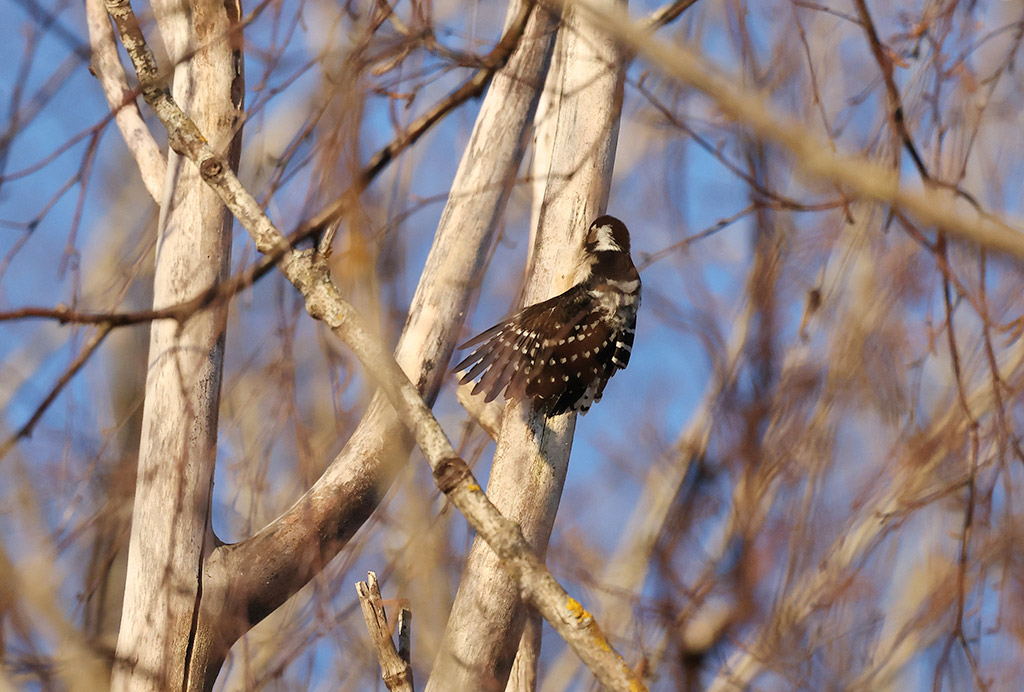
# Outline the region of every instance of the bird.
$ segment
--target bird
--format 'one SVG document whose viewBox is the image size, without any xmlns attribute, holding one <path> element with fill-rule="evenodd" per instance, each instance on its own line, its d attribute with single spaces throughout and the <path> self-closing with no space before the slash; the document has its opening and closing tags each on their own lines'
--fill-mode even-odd
<svg viewBox="0 0 1024 692">
<path fill-rule="evenodd" d="M 455 372 L 463 372 L 459 384 L 465 384 L 479 378 L 471 393 L 485 392 L 485 401 L 492 401 L 504 390 L 506 399 L 527 400 L 550 417 L 573 410 L 584 414 L 600 399 L 610 377 L 628 364 L 633 346 L 637 314 L 641 300 L 641 280 L 630 255 L 630 238 L 626 225 L 614 216 L 604 215 L 593 221 L 588 230 L 580 259 L 573 271 L 574 282 L 571 288 L 552 298 L 529 306 L 460 345 L 459 349 L 476 348 L 453 368 Z"/>
</svg>

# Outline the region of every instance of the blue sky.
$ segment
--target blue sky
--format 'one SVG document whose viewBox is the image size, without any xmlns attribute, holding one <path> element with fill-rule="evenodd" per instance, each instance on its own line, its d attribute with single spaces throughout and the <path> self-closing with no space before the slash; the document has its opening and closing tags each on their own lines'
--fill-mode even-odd
<svg viewBox="0 0 1024 692">
<path fill-rule="evenodd" d="M 0 23 L 0 42 L 9 56 L 0 73 L 0 103 L 39 113 L 17 127 L 0 155 L 0 258 L 16 251 L 0 279 L 0 309 L 78 303 L 98 310 L 116 304 L 121 287 L 130 286 L 123 307 L 145 307 L 146 279 L 125 268 L 149 252 L 155 213 L 114 126 L 101 91 L 78 53 L 88 46 L 81 2 L 47 0 L 39 5 L 54 23 L 41 25 L 32 0 L 0 0 L 10 21 Z M 747 215 L 711 237 L 644 267 L 644 305 L 630 367 L 611 381 L 601 404 L 580 419 L 554 545 L 570 544 L 582 526 L 596 546 L 613 547 L 638 496 L 646 465 L 668 450 L 697 405 L 740 306 L 752 254 L 753 215 Z M 745 165 L 734 130 L 706 100 L 661 84 L 640 63 L 629 70 L 617 168 L 608 210 L 629 223 L 637 262 L 745 208 L 751 190 L 711 155 L 656 117 L 636 87 L 641 79 L 734 162 Z M 59 532 L 90 511 L 81 488 L 112 451 L 112 433 L 125 423 L 114 416 L 114 378 L 120 377 L 113 337 L 51 407 L 33 437 L 17 449 L 40 488 L 49 525 Z M 241 177 L 262 194 L 275 159 L 299 132 L 323 89 L 321 66 L 304 67 L 325 44 L 345 53 L 344 32 L 328 21 L 334 7 L 309 4 L 264 89 L 256 94 L 269 54 L 288 36 L 289 25 L 267 10 L 247 31 L 247 105 L 261 103 L 271 90 L 281 90 L 247 121 Z M 444 121 L 373 183 L 367 235 L 371 243 L 399 245 L 401 275 L 393 287 L 396 306 L 405 308 L 413 292 L 478 103 L 470 101 Z M 314 389 L 323 378 L 344 375 L 345 366 L 328 364 L 317 327 L 304 318 L 291 288 L 278 276 L 269 276 L 240 298 L 231 313 L 225 390 L 244 399 L 246 370 L 271 372 L 282 350 L 281 324 L 293 321 L 298 387 L 309 387 L 298 408 L 299 422 L 316 429 L 329 405 L 357 409 L 366 398 L 361 380 L 332 397 Z M 0 323 L 0 420 L 7 431 L 23 424 L 82 345 L 89 330 L 39 322 Z M 266 464 L 271 482 L 302 492 L 294 465 L 299 443 L 288 424 L 255 439 L 240 432 L 245 412 L 232 408 L 221 433 L 214 522 L 222 536 L 238 539 L 253 516 L 273 511 L 281 496 L 242 502 L 231 489 L 254 457 Z M 776 214 L 778 225 L 800 234 L 778 296 L 779 348 L 799 346 L 796 334 L 808 289 L 812 287 L 836 226 L 833 213 Z M 528 200 L 525 185 L 513 194 L 500 243 L 474 313 L 466 320 L 466 335 L 493 324 L 508 311 L 525 260 Z M 410 107 L 377 94 L 366 100 L 358 140 L 363 161 L 394 135 L 393 117 L 405 124 L 466 77 L 462 70 L 419 85 L 414 75 L 439 63 L 435 57 L 411 58 L 400 87 L 416 94 Z M 833 118 L 841 147 L 865 148 L 879 136 L 880 83 L 860 84 L 853 77 L 821 86 Z M 769 85 L 775 107 L 816 123 L 817 112 L 802 106 L 801 69 L 787 74 L 772 40 L 788 19 L 754 4 L 750 41 L 765 72 L 791 75 Z M 662 34 L 672 40 L 694 39 L 711 61 L 730 73 L 741 63 L 724 3 L 704 2 Z M 266 209 L 285 231 L 333 192 L 318 187 L 320 170 L 295 164 Z M 436 34 L 451 49 L 485 51 L 497 33 L 501 7 L 484 3 L 468 14 L 446 16 Z M 995 210 L 1019 216 L 1020 167 L 1015 132 L 995 168 L 1005 173 L 1001 184 L 971 189 Z M 863 43 L 851 40 L 842 19 L 816 25 L 836 35 L 835 74 L 853 74 L 868 61 Z M 772 181 L 785 193 L 811 201 L 828 196 L 772 156 Z M 389 548 L 384 530 L 374 526 L 370 546 L 347 569 L 345 579 L 386 559 Z M 453 440 L 459 437 L 465 418 L 448 386 L 434 409 Z M 339 656 L 327 634 L 312 652 L 311 669 L 328 681 Z M 26 547 L 17 520 L 0 509 L 0 530 L 15 556 Z M 920 318 L 940 306 L 934 282 L 923 291 L 909 313 Z M 837 445 L 858 449 L 873 421 L 840 430 Z M 253 247 L 244 232 L 235 229 L 234 269 L 253 261 Z M 710 484 L 725 514 L 731 489 L 722 474 Z M 844 484 L 867 482 L 857 468 L 830 478 L 840 495 Z M 923 89 L 910 69 L 896 71 L 902 89 Z M 748 371 L 740 379 L 735 396 L 748 396 L 756 385 Z M 697 526 L 696 542 L 714 533 L 714 516 Z M 69 612 L 75 609 L 75 578 L 65 581 Z M 996 266 L 989 278 L 993 286 L 1015 270 Z M 341 611 L 353 603 L 346 586 L 334 600 Z M 635 2 L 630 12 L 639 17 L 657 4 Z M 669 587 L 652 578 L 647 595 L 658 595 Z M 393 233 L 383 234 L 386 223 L 408 211 Z M 985 16 L 998 26 L 1001 8 L 993 3 Z M 313 152 L 314 141 L 299 145 L 296 161 Z M 94 166 L 83 169 L 90 145 L 97 147 Z M 60 189 L 83 170 L 88 182 Z M 74 547 L 64 559 L 69 573 L 76 570 Z M 847 509 L 848 499 L 829 508 L 838 515 Z M 385 325 L 400 326 L 401 316 L 387 315 Z M 894 19 L 885 39 L 904 28 Z M 138 339 L 146 327 L 126 329 Z M 459 547 L 462 526 L 451 540 Z"/>
</svg>

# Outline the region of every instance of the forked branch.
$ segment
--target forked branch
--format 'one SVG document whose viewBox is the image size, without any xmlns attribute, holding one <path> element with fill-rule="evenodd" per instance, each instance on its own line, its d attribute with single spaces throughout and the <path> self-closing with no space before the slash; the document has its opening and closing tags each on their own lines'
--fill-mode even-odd
<svg viewBox="0 0 1024 692">
<path fill-rule="evenodd" d="M 584 661 L 600 682 L 610 689 L 645 690 L 643 682 L 618 655 L 591 615 L 560 586 L 540 559 L 531 552 L 517 525 L 504 518 L 488 499 L 466 464 L 458 455 L 420 395 L 384 345 L 373 336 L 356 310 L 344 300 L 322 256 L 312 251 L 294 251 L 285 235 L 271 222 L 225 161 L 211 149 L 196 126 L 182 111 L 157 78 L 157 66 L 128 0 L 108 0 L 107 6 L 137 72 L 143 96 L 167 130 L 170 146 L 194 162 L 204 179 L 253 238 L 260 252 L 284 252 L 278 268 L 303 296 L 308 314 L 322 321 L 350 347 L 371 377 L 378 383 L 406 426 L 412 431 L 433 472 L 437 484 L 502 561 L 520 587 L 525 600 L 538 610 Z"/>
<path fill-rule="evenodd" d="M 356 582 L 356 589 L 366 625 L 376 654 L 381 667 L 383 681 L 391 692 L 413 692 L 413 673 L 409 660 L 409 625 L 411 618 L 411 611 L 403 606 L 399 614 L 397 631 L 401 644 L 397 649 L 392 636 L 392 631 L 389 627 L 376 573 L 369 571 L 366 582 Z"/>
</svg>

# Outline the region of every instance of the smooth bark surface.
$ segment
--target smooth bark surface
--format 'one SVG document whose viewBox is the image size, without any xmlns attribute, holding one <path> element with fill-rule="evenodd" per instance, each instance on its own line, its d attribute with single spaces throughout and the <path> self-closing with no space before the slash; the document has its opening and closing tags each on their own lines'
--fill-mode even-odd
<svg viewBox="0 0 1024 692">
<path fill-rule="evenodd" d="M 519 585 L 525 601 L 534 606 L 585 661 L 602 685 L 618 689 L 646 689 L 640 677 L 615 651 L 590 613 L 560 585 L 530 546 L 517 523 L 505 518 L 486 496 L 465 460 L 460 457 L 417 389 L 352 304 L 344 299 L 323 256 L 312 250 L 291 250 L 284 234 L 271 221 L 222 158 L 210 147 L 209 142 L 166 91 L 154 85 L 157 73 L 152 52 L 148 48 L 130 7 L 112 5 L 112 14 L 142 82 L 144 97 L 167 129 L 171 145 L 198 165 L 204 180 L 218 194 L 264 254 L 282 252 L 278 268 L 303 296 L 307 313 L 324 324 L 349 347 L 371 379 L 377 382 L 421 449 L 431 469 L 435 483 L 499 557 L 503 565 Z M 195 641 L 209 644 L 209 637 L 197 637 Z M 202 650 L 202 657 L 213 659 L 209 650 Z M 204 681 L 212 687 L 211 675 Z M 204 669 L 212 675 L 212 665 Z"/>
<path fill-rule="evenodd" d="M 612 174 L 626 62 L 613 41 L 570 14 L 561 44 L 564 52 L 559 90 L 552 94 L 548 114 L 556 123 L 531 277 L 524 302 L 530 305 L 566 290 L 578 254 L 565 248 L 580 248 L 589 223 L 605 210 Z M 525 613 L 518 587 L 485 542 L 477 538 L 471 551 L 427 690 L 478 689 L 503 689 L 508 679 L 523 631 Z M 564 484 L 576 415 L 568 414 L 549 419 L 517 403 L 508 404 L 487 488 L 489 497 L 505 516 L 519 523 L 528 542 L 538 555 L 544 556 Z"/>
<path fill-rule="evenodd" d="M 92 70 L 99 81 L 125 144 L 136 162 L 144 185 L 152 198 L 159 204 L 163 197 L 163 181 L 167 166 L 165 159 L 151 133 L 143 120 L 133 93 L 129 86 L 119 59 L 109 16 L 102 0 L 86 0 L 85 4 L 92 51 Z"/>
<path fill-rule="evenodd" d="M 479 285 L 486 258 L 523 154 L 525 138 L 532 122 L 558 19 L 544 11 L 534 11 L 529 18 L 521 44 L 491 84 L 459 168 L 394 357 L 429 404 L 433 402 L 448 371 L 448 362 L 475 286 Z M 211 562 L 215 583 L 229 601 L 225 607 L 253 625 L 302 586 L 337 553 L 371 513 L 408 456 L 413 441 L 383 396 L 378 395 L 346 446 L 317 483 L 289 511 L 251 539 L 218 549 Z M 525 6 L 514 2 L 509 11 L 509 25 Z"/>
<path fill-rule="evenodd" d="M 204 558 L 212 547 L 209 510 L 215 453 L 227 306 L 223 303 L 197 315 L 180 328 L 174 321 L 155 321 L 152 326 L 139 461 L 122 619 L 112 683 L 113 689 L 123 692 L 159 691 L 186 686 L 192 658 L 201 658 L 206 645 L 195 637 L 194 627 L 202 594 L 201 575 Z M 231 22 L 224 3 L 201 0 L 187 7 L 178 2 L 153 3 L 164 41 L 175 64 L 172 93 L 203 130 L 211 147 L 229 160 L 237 160 L 237 148 L 231 149 L 237 126 L 239 84 L 234 51 L 228 38 Z M 227 276 L 232 218 L 217 194 L 204 183 L 196 164 L 172 151 L 167 164 L 154 281 L 154 307 L 158 309 L 193 297 Z M 198 36 L 222 38 L 200 42 Z"/>
</svg>

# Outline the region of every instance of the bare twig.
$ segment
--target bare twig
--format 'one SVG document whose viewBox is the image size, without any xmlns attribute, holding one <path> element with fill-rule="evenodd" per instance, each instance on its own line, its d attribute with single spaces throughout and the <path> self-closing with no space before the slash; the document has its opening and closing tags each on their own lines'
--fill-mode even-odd
<svg viewBox="0 0 1024 692">
<path fill-rule="evenodd" d="M 339 221 L 357 197 L 381 170 L 400 153 L 413 144 L 435 124 L 451 111 L 471 98 L 479 96 L 490 82 L 495 73 L 505 65 L 522 36 L 534 5 L 530 2 L 523 2 L 518 16 L 489 54 L 482 59 L 483 67 L 445 98 L 419 117 L 399 136 L 373 156 L 354 184 L 306 223 L 301 225 L 294 234 L 302 238 L 323 233 L 319 246 L 320 253 L 325 253 L 330 246 Z"/>
<path fill-rule="evenodd" d="M 35 409 L 27 422 L 0 444 L 0 459 L 3 459 L 19 440 L 30 435 L 35 426 L 48 408 L 60 393 L 86 363 L 112 329 L 109 325 L 101 324 L 91 336 L 82 349 L 53 386 L 45 398 Z"/>
<path fill-rule="evenodd" d="M 50 319 L 62 324 L 99 324 L 114 328 L 132 325 L 164 319 L 171 319 L 183 325 L 193 316 L 205 309 L 233 297 L 270 272 L 286 251 L 282 248 L 264 255 L 250 266 L 231 277 L 215 284 L 195 297 L 164 308 L 121 312 L 97 312 L 78 310 L 62 305 L 52 307 L 29 306 L 0 313 L 0 322 L 31 319 Z"/>
<path fill-rule="evenodd" d="M 644 83 L 642 78 L 636 84 L 637 88 L 671 125 L 683 131 L 701 148 L 717 160 L 732 173 L 745 182 L 758 196 L 757 206 L 769 206 L 773 208 L 797 211 L 821 211 L 842 206 L 845 200 L 808 203 L 801 202 L 764 186 L 738 165 L 728 159 L 724 152 L 698 133 L 682 119 L 678 117 L 664 104 L 656 96 Z"/>
<path fill-rule="evenodd" d="M 897 136 L 910 156 L 923 180 L 931 180 L 931 177 L 918 151 L 907 126 L 901 97 L 893 76 L 892 59 L 887 50 L 882 44 L 869 11 L 864 0 L 855 0 L 855 4 L 861 24 L 866 34 L 875 59 L 882 73 L 889 104 L 889 114 Z"/>
<path fill-rule="evenodd" d="M 430 465 L 437 484 L 495 552 L 520 586 L 524 600 L 536 608 L 580 655 L 602 684 L 615 689 L 645 689 L 643 683 L 617 654 L 589 612 L 568 595 L 539 558 L 530 549 L 518 526 L 504 518 L 488 499 L 466 464 L 457 454 L 421 396 L 384 345 L 373 336 L 356 310 L 342 298 L 321 255 L 311 251 L 292 251 L 285 237 L 272 223 L 226 163 L 209 147 L 199 130 L 157 81 L 157 66 L 128 0 L 108 0 L 108 7 L 139 77 L 144 98 L 166 127 L 171 147 L 193 160 L 205 180 L 253 238 L 260 252 L 285 251 L 279 268 L 305 298 L 307 313 L 323 322 L 350 348 L 382 390 L 416 439 Z"/>
<path fill-rule="evenodd" d="M 697 0 L 677 0 L 659 8 L 653 12 L 646 18 L 646 27 L 653 29 L 664 27 L 679 17 L 685 10 L 689 9 L 692 5 L 696 4 Z"/>
<path fill-rule="evenodd" d="M 727 116 L 740 121 L 759 138 L 779 145 L 791 152 L 793 165 L 809 180 L 825 180 L 842 185 L 855 197 L 893 205 L 906 211 L 926 225 L 936 227 L 959 237 L 1019 258 L 1024 258 L 1024 233 L 994 215 L 982 212 L 975 207 L 973 214 L 955 202 L 960 193 L 926 187 L 918 192 L 900 184 L 898 172 L 870 162 L 861 157 L 834 152 L 828 144 L 813 136 L 808 129 L 781 116 L 761 96 L 737 86 L 741 81 L 726 76 L 692 50 L 660 39 L 628 19 L 624 11 L 617 7 L 599 8 L 593 0 L 555 0 L 556 7 L 571 5 L 580 9 L 591 22 L 612 35 L 666 76 L 687 84 L 709 96 Z"/>
<path fill-rule="evenodd" d="M 408 660 L 408 648 L 403 656 L 397 651 L 387 620 L 376 573 L 369 571 L 366 582 L 357 582 L 355 586 L 363 614 L 377 658 L 380 664 L 384 683 L 391 692 L 414 692 L 413 672 Z M 405 630 L 405 642 L 408 647 L 408 626 Z M 407 617 L 404 622 L 408 623 Z"/>
</svg>

